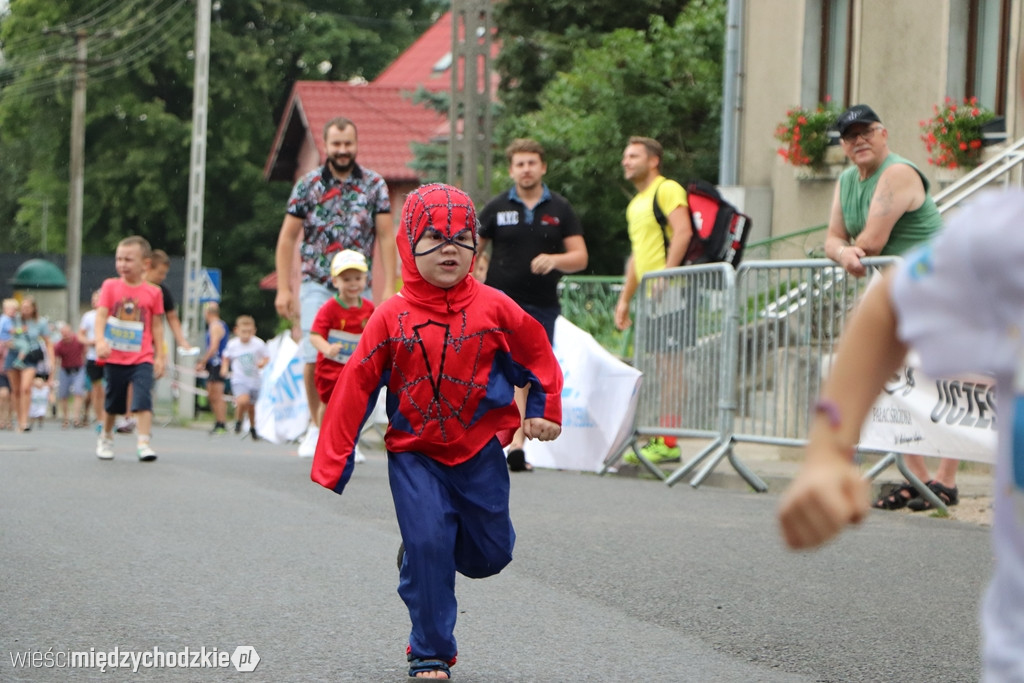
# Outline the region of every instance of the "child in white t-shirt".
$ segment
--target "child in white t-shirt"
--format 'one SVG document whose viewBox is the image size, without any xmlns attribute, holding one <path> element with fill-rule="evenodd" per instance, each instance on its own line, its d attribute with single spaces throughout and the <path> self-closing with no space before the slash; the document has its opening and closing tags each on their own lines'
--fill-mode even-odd
<svg viewBox="0 0 1024 683">
<path fill-rule="evenodd" d="M 1024 267 L 1024 235 L 1020 228 L 1024 215 L 1024 193 L 1014 191 L 984 195 L 969 207 L 959 211 L 933 242 L 907 254 L 906 261 L 888 272 L 879 287 L 869 289 L 844 334 L 830 376 L 824 384 L 809 435 L 806 463 L 782 500 L 779 515 L 784 539 L 793 548 L 814 548 L 836 535 L 848 524 L 860 522 L 868 513 L 867 483 L 850 460 L 864 420 L 887 379 L 899 367 L 911 346 L 919 353 L 924 373 L 936 377 L 979 371 L 996 377 L 999 414 L 993 534 L 996 567 L 982 607 L 984 681 L 1024 681 L 1024 527 Z"/>
<path fill-rule="evenodd" d="M 266 344 L 263 340 L 256 336 L 255 320 L 249 315 L 240 315 L 236 320 L 234 335 L 228 342 L 222 355 L 223 361 L 222 374 L 226 376 L 230 375 L 231 391 L 236 403 L 235 433 L 240 433 L 244 418 L 249 417 L 251 438 L 258 440 L 255 418 L 255 403 L 258 398 L 260 385 L 260 371 L 270 360 Z"/>
<path fill-rule="evenodd" d="M 35 427 L 42 428 L 48 410 L 50 405 L 51 392 L 51 388 L 46 379 L 37 375 L 33 380 L 30 399 L 29 416 L 30 421 L 33 422 Z"/>
</svg>

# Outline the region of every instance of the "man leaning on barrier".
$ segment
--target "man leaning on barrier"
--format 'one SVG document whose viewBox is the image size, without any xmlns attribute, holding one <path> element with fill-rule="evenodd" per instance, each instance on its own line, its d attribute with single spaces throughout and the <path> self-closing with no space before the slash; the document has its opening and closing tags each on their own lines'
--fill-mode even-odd
<svg viewBox="0 0 1024 683">
<path fill-rule="evenodd" d="M 929 181 L 913 163 L 888 150 L 888 133 L 876 112 L 867 105 L 858 103 L 839 115 L 836 126 L 844 152 L 853 164 L 842 173 L 836 185 L 825 245 L 826 255 L 841 265 L 850 274 L 861 278 L 867 272 L 861 258 L 879 255 L 899 255 L 931 238 L 942 226 L 941 216 L 929 192 Z M 922 455 L 905 455 L 905 462 L 910 471 L 923 482 L 947 505 L 958 504 L 956 480 L 958 460 L 943 458 L 933 479 L 929 474 Z M 883 494 L 874 503 L 874 508 L 892 510 L 907 507 L 915 511 L 930 510 L 933 504 L 906 480 L 892 492 Z"/>
</svg>

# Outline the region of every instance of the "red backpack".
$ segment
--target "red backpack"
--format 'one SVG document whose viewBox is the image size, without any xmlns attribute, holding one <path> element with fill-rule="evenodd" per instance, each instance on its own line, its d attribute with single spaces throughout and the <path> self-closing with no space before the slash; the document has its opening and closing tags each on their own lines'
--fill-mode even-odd
<svg viewBox="0 0 1024 683">
<path fill-rule="evenodd" d="M 725 262 L 737 267 L 740 263 L 745 245 L 751 226 L 750 218 L 737 210 L 734 206 L 723 198 L 714 185 L 702 180 L 694 180 L 685 185 L 693 233 L 682 264 L 689 265 L 718 262 Z M 664 232 L 668 222 L 666 217 L 658 205 L 656 189 L 653 204 L 654 216 Z M 668 250 L 669 240 L 665 231 L 666 255 Z"/>
</svg>

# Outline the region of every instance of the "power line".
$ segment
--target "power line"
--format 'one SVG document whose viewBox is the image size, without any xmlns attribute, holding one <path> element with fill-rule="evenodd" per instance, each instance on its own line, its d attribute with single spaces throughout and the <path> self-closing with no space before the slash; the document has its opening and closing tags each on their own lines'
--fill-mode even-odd
<svg viewBox="0 0 1024 683">
<path fill-rule="evenodd" d="M 145 5 L 141 2 L 118 4 L 120 0 L 106 0 L 89 13 L 68 21 L 39 38 L 35 44 L 43 45 L 54 33 L 68 34 L 90 27 L 114 24 L 117 28 L 96 30 L 90 38 L 90 63 L 87 67 L 87 75 L 91 82 L 104 82 L 123 76 L 132 68 L 184 37 L 182 28 L 192 20 L 189 12 L 165 29 L 176 18 L 176 14 L 194 0 L 152 0 Z M 9 85 L 0 88 L 0 98 L 8 95 L 33 96 L 50 92 L 73 81 L 75 76 L 68 64 L 74 60 L 75 46 L 71 41 L 40 51 L 24 50 L 33 41 L 26 39 L 5 44 L 15 56 L 9 57 L 4 69 Z M 401 19 L 371 17 L 327 11 L 318 11 L 314 13 L 367 26 L 390 25 Z M 295 2 L 285 2 L 278 6 L 309 11 L 306 6 Z M 405 20 L 412 26 L 430 24 L 425 21 Z"/>
<path fill-rule="evenodd" d="M 95 68 L 89 72 L 92 80 L 97 83 L 103 82 L 124 76 L 135 66 L 146 61 L 153 55 L 161 52 L 170 45 L 178 45 L 182 39 L 191 34 L 192 30 L 192 21 L 190 17 L 185 17 L 165 31 L 158 42 L 151 42 L 127 57 Z"/>
<path fill-rule="evenodd" d="M 100 54 L 106 49 L 122 43 L 124 38 L 138 31 L 144 31 L 160 20 L 160 18 L 186 4 L 188 0 L 173 0 L 169 9 L 160 9 L 160 5 L 168 0 L 157 0 L 147 6 L 132 9 L 131 5 L 121 7 L 102 16 L 103 22 L 115 28 L 98 28 L 90 33 L 93 39 L 91 51 Z M 40 45 L 46 44 L 50 36 L 56 35 L 66 37 L 80 30 L 85 30 L 85 26 L 99 24 L 100 20 L 88 21 L 73 20 L 64 24 L 51 27 L 44 27 L 39 38 L 29 39 L 4 44 L 8 68 L 17 70 L 25 64 L 30 65 L 45 61 L 66 61 L 74 58 L 74 42 L 65 42 L 55 48 L 49 47 L 43 50 L 25 49 L 31 40 Z"/>
<path fill-rule="evenodd" d="M 171 44 L 176 44 L 183 36 L 182 27 L 190 28 L 191 16 L 188 12 L 180 13 L 181 8 L 188 4 L 188 0 L 178 0 L 158 14 L 152 16 L 144 23 L 139 23 L 123 31 L 119 37 L 120 48 L 114 52 L 100 55 L 90 60 L 87 73 L 91 80 L 95 77 L 101 82 L 126 73 L 128 68 L 138 63 Z M 36 58 L 30 63 L 23 61 L 15 65 L 14 72 L 21 76 L 5 89 L 20 95 L 34 95 L 49 91 L 55 87 L 72 81 L 74 77 L 65 62 L 70 61 L 61 51 L 47 63 Z M 144 32 L 127 45 L 123 44 L 123 36 Z M 25 72 L 34 66 L 41 66 L 40 72 L 25 76 Z M 102 45 L 109 47 L 116 41 L 107 40 Z M 164 27 L 176 18 L 176 22 L 169 28 Z M 151 7 L 160 5 L 159 1 Z"/>
<path fill-rule="evenodd" d="M 69 29 L 87 28 L 96 24 L 105 22 L 111 16 L 116 15 L 117 8 L 106 15 L 98 16 L 109 7 L 117 4 L 119 0 L 107 0 L 91 12 L 79 18 L 65 24 L 64 26 Z"/>
<path fill-rule="evenodd" d="M 72 20 L 62 25 L 62 29 L 74 30 L 78 28 L 83 28 L 100 23 L 106 23 L 119 12 L 123 10 L 123 7 L 116 7 L 111 11 L 101 16 L 96 16 L 111 5 L 116 5 L 119 0 L 107 0 L 91 12 L 81 17 Z M 45 44 L 47 37 L 45 34 L 41 36 L 26 37 L 13 41 L 3 41 L 2 47 L 6 50 L 12 52 L 37 52 L 36 46 Z"/>
<path fill-rule="evenodd" d="M 149 43 L 157 32 L 172 18 L 173 13 L 186 4 L 188 0 L 178 0 L 177 2 L 161 14 L 155 17 L 151 23 L 135 27 L 126 32 L 120 34 L 117 38 L 122 38 L 128 35 L 146 30 L 146 33 L 130 44 L 120 48 L 115 52 L 99 56 L 96 61 L 101 63 L 108 62 L 123 62 L 127 54 L 131 55 L 143 45 Z M 163 43 L 167 43 L 167 36 L 158 39 Z M 192 18 L 186 15 L 185 19 Z"/>
<path fill-rule="evenodd" d="M 23 80 L 24 75 L 34 67 L 56 62 L 52 67 L 47 66 L 28 77 L 28 81 L 22 84 L 26 92 L 37 92 L 40 84 L 51 84 L 55 82 L 66 82 L 71 79 L 62 63 L 74 60 L 74 44 L 66 42 L 56 47 L 50 47 L 50 36 L 54 34 L 68 34 L 80 29 L 97 26 L 115 26 L 116 28 L 92 31 L 90 51 L 95 57 L 90 61 L 124 60 L 125 52 L 137 49 L 145 38 L 124 47 L 123 39 L 136 33 L 145 32 L 147 37 L 153 36 L 157 28 L 163 24 L 168 16 L 192 0 L 172 0 L 170 7 L 160 7 L 168 0 L 154 0 L 145 6 L 140 2 L 124 3 L 120 0 L 106 0 L 90 12 L 46 31 L 47 35 L 4 42 L 3 47 L 8 56 L 4 67 L 12 80 Z M 389 26 L 403 19 L 347 14 L 325 10 L 310 11 L 306 5 L 295 2 L 283 2 L 279 6 L 330 17 L 366 27 Z M 411 27 L 427 27 L 433 23 L 426 20 L 406 20 Z M 111 47 L 115 50 L 112 54 L 104 54 Z"/>
<path fill-rule="evenodd" d="M 137 32 L 146 31 L 165 20 L 167 15 L 176 11 L 187 4 L 189 0 L 171 0 L 171 5 L 165 9 L 160 9 L 160 5 L 166 0 L 157 0 L 151 5 L 143 9 L 125 13 L 125 19 L 118 22 L 118 28 L 97 32 L 101 39 L 96 47 L 98 52 L 109 46 L 116 47 L 126 38 Z"/>
</svg>

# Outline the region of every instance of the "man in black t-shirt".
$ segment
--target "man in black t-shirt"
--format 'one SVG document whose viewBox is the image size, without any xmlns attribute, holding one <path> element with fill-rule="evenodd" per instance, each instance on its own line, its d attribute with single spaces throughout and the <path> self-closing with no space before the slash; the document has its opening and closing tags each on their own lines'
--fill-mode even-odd
<svg viewBox="0 0 1024 683">
<path fill-rule="evenodd" d="M 549 340 L 553 341 L 555 321 L 561 311 L 557 289 L 562 274 L 581 271 L 587 266 L 588 254 L 580 223 L 570 203 L 562 196 L 551 191 L 543 182 L 546 166 L 543 147 L 532 139 L 515 139 L 505 151 L 513 184 L 511 189 L 491 199 L 479 213 L 480 237 L 475 277 L 504 292 L 545 327 Z M 510 470 L 519 471 L 531 469 L 523 454 L 524 433 L 520 427 L 509 446 L 508 459 Z M 527 390 L 516 390 L 516 399 L 522 414 Z"/>
<path fill-rule="evenodd" d="M 162 292 L 165 317 L 178 346 L 184 349 L 189 349 L 190 345 L 184 335 L 179 317 L 176 311 L 176 303 L 170 290 L 164 283 L 170 268 L 170 259 L 167 253 L 159 248 L 152 251 L 150 268 L 146 272 L 145 277 L 147 281 L 160 287 Z M 163 340 L 154 340 L 161 344 Z"/>
</svg>

